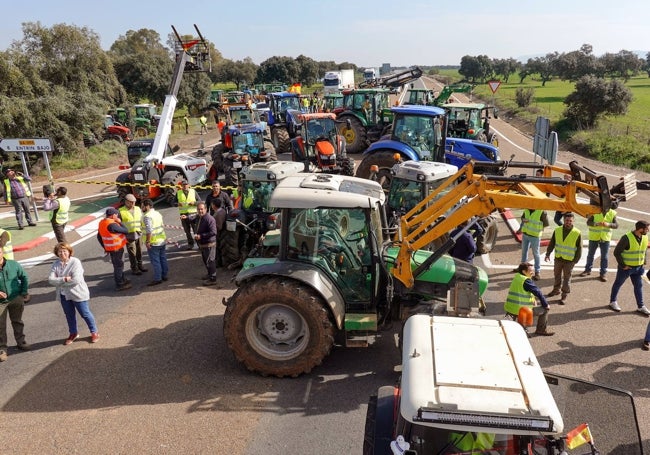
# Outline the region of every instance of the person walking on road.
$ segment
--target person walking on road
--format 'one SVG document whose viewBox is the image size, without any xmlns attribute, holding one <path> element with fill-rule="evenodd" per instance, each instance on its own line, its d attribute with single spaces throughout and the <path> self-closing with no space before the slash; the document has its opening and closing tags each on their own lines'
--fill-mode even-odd
<svg viewBox="0 0 650 455">
<path fill-rule="evenodd" d="M 187 181 L 183 181 L 181 189 L 177 191 L 176 195 L 181 222 L 184 231 L 186 235 L 188 245 L 186 250 L 192 250 L 194 246 L 194 236 L 196 233 L 197 209 L 197 203 L 201 201 L 201 200 L 197 192 L 191 187 Z"/>
<path fill-rule="evenodd" d="M 69 220 L 69 213 L 71 202 L 67 195 L 67 187 L 58 187 L 55 193 L 50 193 L 44 201 L 43 210 L 50 212 L 50 220 L 56 239 L 58 243 L 67 243 L 64 231 L 66 225 Z"/>
<path fill-rule="evenodd" d="M 119 213 L 117 209 L 110 207 L 106 210 L 105 218 L 100 221 L 98 231 L 97 237 L 105 252 L 109 254 L 112 262 L 114 279 L 117 292 L 131 288 L 131 282 L 124 275 L 124 263 L 123 259 L 124 249 L 127 243 L 126 236 L 128 229 L 124 226 L 119 218 Z"/>
<path fill-rule="evenodd" d="M 63 345 L 69 345 L 79 338 L 76 315 L 77 311 L 86 323 L 91 334 L 90 342 L 95 343 L 100 340 L 94 316 L 90 310 L 89 305 L 90 292 L 84 278 L 84 271 L 81 261 L 73 256 L 73 249 L 69 244 L 59 243 L 54 247 L 54 253 L 58 258 L 53 264 L 48 279 L 49 284 L 55 287 L 56 297 L 60 302 L 65 315 L 70 335 L 64 341 Z"/>
<path fill-rule="evenodd" d="M 195 239 L 200 249 L 203 262 L 207 270 L 207 274 L 204 278 L 203 284 L 207 286 L 217 285 L 216 268 L 217 228 L 215 219 L 208 213 L 206 204 L 203 202 L 198 202 L 197 207 L 199 218 Z"/>
<path fill-rule="evenodd" d="M 580 260 L 582 252 L 582 243 L 581 234 L 579 230 L 573 226 L 574 216 L 572 212 L 566 212 L 563 217 L 563 225 L 555 229 L 548 246 L 545 257 L 546 262 L 550 262 L 550 255 L 555 248 L 554 271 L 554 283 L 552 291 L 548 294 L 548 298 L 561 293 L 560 305 L 565 305 L 567 296 L 571 291 L 571 283 L 572 271 L 576 263 Z"/>
<path fill-rule="evenodd" d="M 143 221 L 143 231 L 145 238 L 145 243 L 154 274 L 153 280 L 147 286 L 159 285 L 164 281 L 168 281 L 168 265 L 166 255 L 166 235 L 164 229 L 163 219 L 162 215 L 153 208 L 153 202 L 149 199 L 142 200 Z"/>
<path fill-rule="evenodd" d="M 616 276 L 611 290 L 609 307 L 616 312 L 620 312 L 621 309 L 617 301 L 617 297 L 621 287 L 628 278 L 632 281 L 637 308 L 638 312 L 646 316 L 650 316 L 650 310 L 643 304 L 643 284 L 642 277 L 644 273 L 644 266 L 646 262 L 646 252 L 648 245 L 648 234 L 650 223 L 646 221 L 640 220 L 635 223 L 635 229 L 619 239 L 613 253 L 617 261 L 618 265 Z"/>
<path fill-rule="evenodd" d="M 136 197 L 132 194 L 128 194 L 125 198 L 124 205 L 119 210 L 120 217 L 128 231 L 126 236 L 127 242 L 126 247 L 132 274 L 135 275 L 142 275 L 142 273 L 147 271 L 142 262 L 141 236 L 142 216 L 142 211 L 136 204 Z"/>
<path fill-rule="evenodd" d="M 522 243 L 522 249 L 521 262 L 528 262 L 528 250 L 531 249 L 533 255 L 535 271 L 532 279 L 536 281 L 540 280 L 541 262 L 540 251 L 541 239 L 544 228 L 549 225 L 547 213 L 541 210 L 535 210 L 525 209 L 522 214 L 521 221 Z"/>
<path fill-rule="evenodd" d="M 30 209 L 30 198 L 32 194 L 29 187 L 30 178 L 23 176 L 21 172 L 17 174 L 14 170 L 10 168 L 6 172 L 6 177 L 4 180 L 4 187 L 5 201 L 7 204 L 11 203 L 14 207 L 18 227 L 20 230 L 24 229 L 24 217 L 29 226 L 36 226 L 32 219 Z"/>
<path fill-rule="evenodd" d="M 504 307 L 507 315 L 514 320 L 518 319 L 519 312 L 522 307 L 527 307 L 531 309 L 533 313 L 538 315 L 538 319 L 535 334 L 542 336 L 551 336 L 555 333 L 547 330 L 549 306 L 548 302 L 543 295 L 541 291 L 535 284 L 532 279 L 534 272 L 534 268 L 533 264 L 522 262 L 518 267 L 518 271 L 512 281 L 509 290 Z M 536 306 L 536 299 L 538 300 L 541 306 Z"/>
<path fill-rule="evenodd" d="M 596 250 L 600 249 L 600 262 L 599 279 L 602 283 L 607 281 L 606 275 L 608 266 L 608 257 L 612 234 L 612 229 L 618 229 L 618 224 L 616 218 L 617 212 L 611 207 L 605 215 L 600 213 L 590 216 L 587 221 L 588 229 L 588 252 L 584 271 L 578 276 L 585 277 L 590 275 L 594 260 Z"/>
<path fill-rule="evenodd" d="M 29 282 L 28 277 L 21 265 L 17 262 L 13 260 L 9 260 L 0 255 L 0 362 L 6 361 L 8 356 L 7 349 L 8 338 L 7 333 L 7 316 L 9 316 L 18 350 L 27 351 L 31 350 L 31 346 L 25 342 L 24 325 L 22 318 L 24 308 L 24 304 L 29 302 L 31 298 L 28 291 Z"/>
</svg>

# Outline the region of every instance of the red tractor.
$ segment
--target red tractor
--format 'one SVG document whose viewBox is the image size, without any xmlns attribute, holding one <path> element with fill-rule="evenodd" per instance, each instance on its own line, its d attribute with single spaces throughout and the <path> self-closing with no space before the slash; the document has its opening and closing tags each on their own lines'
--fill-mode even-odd
<svg viewBox="0 0 650 455">
<path fill-rule="evenodd" d="M 353 176 L 355 163 L 353 159 L 347 156 L 345 138 L 338 133 L 336 115 L 332 113 L 301 113 L 292 111 L 294 122 L 294 136 L 290 143 L 290 147 L 293 161 L 305 163 L 305 171 L 312 172 L 318 170 L 322 172 L 348 175 Z"/>
</svg>

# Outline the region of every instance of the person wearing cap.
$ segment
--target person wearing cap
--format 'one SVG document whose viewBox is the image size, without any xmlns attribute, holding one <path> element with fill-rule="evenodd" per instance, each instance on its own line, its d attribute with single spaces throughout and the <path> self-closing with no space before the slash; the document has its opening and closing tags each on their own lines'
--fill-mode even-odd
<svg viewBox="0 0 650 455">
<path fill-rule="evenodd" d="M 20 230 L 24 229 L 24 225 L 23 214 L 29 226 L 36 226 L 32 219 L 30 211 L 30 198 L 32 194 L 28 184 L 31 180 L 27 177 L 23 176 L 22 173 L 17 174 L 13 169 L 8 169 L 4 180 L 5 194 L 5 202 L 14 206 L 17 223 Z"/>
<path fill-rule="evenodd" d="M 186 250 L 192 250 L 194 246 L 194 235 L 196 235 L 197 205 L 201 200 L 197 192 L 191 187 L 187 181 L 183 181 L 181 189 L 177 191 L 176 195 L 179 211 L 182 226 L 186 235 L 188 245 Z"/>
<path fill-rule="evenodd" d="M 58 187 L 55 193 L 51 193 L 44 201 L 43 210 L 50 212 L 50 219 L 54 234 L 58 243 L 67 243 L 64 232 L 66 224 L 69 220 L 69 213 L 71 202 L 67 195 L 67 187 Z"/>
<path fill-rule="evenodd" d="M 131 288 L 131 283 L 124 275 L 124 265 L 123 258 L 124 248 L 127 242 L 126 237 L 128 230 L 122 223 L 119 217 L 119 211 L 113 207 L 109 207 L 106 211 L 105 218 L 100 221 L 99 225 L 97 238 L 104 249 L 110 256 L 113 267 L 113 273 L 117 292 Z"/>
<path fill-rule="evenodd" d="M 132 275 L 140 275 L 148 270 L 142 265 L 141 234 L 142 211 L 136 204 L 136 197 L 132 194 L 127 194 L 125 198 L 124 204 L 119 210 L 119 214 L 121 219 L 128 231 L 126 237 L 127 241 L 126 248 L 128 254 Z"/>
<path fill-rule="evenodd" d="M 609 307 L 616 312 L 620 312 L 621 309 L 617 301 L 617 297 L 621 287 L 628 278 L 632 281 L 637 308 L 637 312 L 650 317 L 650 310 L 644 305 L 643 298 L 643 283 L 642 279 L 645 272 L 644 267 L 646 260 L 646 253 L 648 245 L 648 234 L 650 223 L 646 221 L 640 220 L 635 223 L 635 229 L 620 238 L 614 250 L 613 254 L 618 264 L 616 276 L 611 288 Z"/>
<path fill-rule="evenodd" d="M 582 241 L 580 231 L 573 226 L 574 216 L 572 212 L 566 212 L 563 217 L 563 225 L 555 229 L 549 243 L 545 256 L 545 262 L 549 262 L 551 253 L 555 250 L 554 267 L 554 283 L 552 291 L 548 294 L 548 298 L 561 294 L 560 305 L 565 305 L 567 296 L 571 291 L 571 281 L 572 271 L 576 263 L 580 260 L 582 252 Z"/>
<path fill-rule="evenodd" d="M 153 208 L 153 202 L 149 199 L 142 200 L 142 210 L 144 214 L 142 220 L 143 230 L 145 238 L 145 243 L 154 274 L 154 278 L 147 286 L 154 286 L 168 280 L 168 265 L 166 255 L 166 235 L 164 229 L 163 219 L 162 215 Z"/>
</svg>

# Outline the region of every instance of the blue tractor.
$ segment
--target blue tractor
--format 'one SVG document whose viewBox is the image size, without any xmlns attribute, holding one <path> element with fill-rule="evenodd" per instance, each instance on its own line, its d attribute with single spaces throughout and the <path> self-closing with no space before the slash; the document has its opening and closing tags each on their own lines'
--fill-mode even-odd
<svg viewBox="0 0 650 455">
<path fill-rule="evenodd" d="M 393 115 L 393 122 L 390 134 L 385 136 L 379 141 L 374 143 L 364 152 L 362 160 L 356 172 L 356 177 L 370 178 L 373 173 L 370 167 L 377 166 L 378 170 L 375 176 L 384 188 L 388 188 L 391 180 L 391 169 L 396 162 L 409 160 L 445 162 L 461 168 L 471 160 L 480 162 L 487 161 L 493 162 L 500 160 L 498 148 L 491 144 L 475 140 L 446 137 L 446 126 L 447 122 L 446 111 L 440 107 L 415 105 L 405 105 L 390 108 Z"/>
<path fill-rule="evenodd" d="M 285 92 L 275 92 L 267 95 L 269 107 L 269 111 L 265 114 L 266 118 L 261 119 L 266 121 L 270 129 L 271 141 L 277 153 L 285 153 L 290 151 L 290 138 L 294 136 L 294 132 L 289 130 L 292 124 L 291 115 L 288 110 L 300 111 L 301 108 L 299 95 L 295 93 Z"/>
</svg>

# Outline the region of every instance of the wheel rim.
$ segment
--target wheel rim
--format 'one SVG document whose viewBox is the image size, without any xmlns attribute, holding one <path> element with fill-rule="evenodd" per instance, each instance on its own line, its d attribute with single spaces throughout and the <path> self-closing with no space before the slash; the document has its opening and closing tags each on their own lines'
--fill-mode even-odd
<svg viewBox="0 0 650 455">
<path fill-rule="evenodd" d="M 309 331 L 306 320 L 292 308 L 281 304 L 271 304 L 262 306 L 252 313 L 246 323 L 246 337 L 254 350 L 266 358 L 279 361 L 291 359 L 301 354 L 306 348 L 309 341 Z"/>
<path fill-rule="evenodd" d="M 354 143 L 354 142 L 356 138 L 356 132 L 355 134 L 354 128 L 345 128 L 343 131 L 343 136 L 344 136 L 347 143 L 350 144 Z"/>
</svg>

